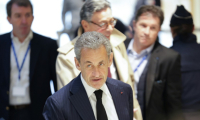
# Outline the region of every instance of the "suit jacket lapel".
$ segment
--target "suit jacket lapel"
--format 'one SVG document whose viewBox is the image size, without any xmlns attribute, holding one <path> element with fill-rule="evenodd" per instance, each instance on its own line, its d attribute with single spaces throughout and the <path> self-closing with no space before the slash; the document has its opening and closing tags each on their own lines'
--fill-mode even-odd
<svg viewBox="0 0 200 120">
<path fill-rule="evenodd" d="M 156 74 L 157 76 L 157 71 L 155 70 L 159 69 L 156 67 L 158 67 L 159 59 L 159 51 L 160 49 L 158 41 L 156 41 L 155 45 L 151 53 L 151 54 L 148 65 L 147 77 L 146 82 L 146 95 L 145 93 L 146 101 L 146 108 L 148 105 L 149 101 L 153 85 L 154 82 L 156 77 L 157 77 Z"/>
<path fill-rule="evenodd" d="M 94 114 L 86 92 L 84 87 L 82 83 L 80 77 L 80 73 L 79 76 L 74 79 L 73 82 L 72 86 L 70 91 L 72 94 L 69 98 L 71 102 L 83 120 L 95 120 Z"/>
<path fill-rule="evenodd" d="M 127 49 L 132 39 L 133 38 L 129 38 L 124 41 L 124 42 L 126 49 Z"/>
<path fill-rule="evenodd" d="M 123 120 L 124 118 L 124 112 L 125 112 L 123 108 L 124 108 L 124 104 L 122 104 L 127 102 L 128 101 L 124 101 L 123 96 L 124 95 L 120 93 L 124 93 L 123 89 L 113 82 L 112 82 L 111 78 L 107 78 L 106 84 L 108 88 L 113 99 L 113 100 L 115 107 L 119 120 Z"/>
<path fill-rule="evenodd" d="M 31 41 L 31 45 L 30 60 L 30 79 L 31 81 L 34 72 L 37 61 L 41 47 L 40 41 L 41 42 L 37 37 L 37 36 L 34 32 L 33 34 L 33 39 Z"/>
</svg>

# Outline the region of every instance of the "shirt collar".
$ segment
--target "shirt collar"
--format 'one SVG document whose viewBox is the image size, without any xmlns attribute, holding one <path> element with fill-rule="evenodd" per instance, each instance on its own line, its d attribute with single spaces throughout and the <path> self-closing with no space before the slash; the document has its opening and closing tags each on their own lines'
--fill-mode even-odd
<svg viewBox="0 0 200 120">
<path fill-rule="evenodd" d="M 81 80 L 85 89 L 88 96 L 88 99 L 94 92 L 95 91 L 98 89 L 92 87 L 88 85 L 82 76 L 82 73 L 81 76 Z M 106 84 L 104 83 L 102 87 L 100 88 L 106 95 L 111 96 Z"/>
<path fill-rule="evenodd" d="M 33 33 L 30 29 L 30 31 L 28 35 L 25 39 L 23 43 L 28 42 L 33 38 Z M 19 39 L 15 36 L 14 35 L 12 30 L 11 35 L 11 39 L 15 41 L 19 42 Z"/>
<path fill-rule="evenodd" d="M 128 46 L 127 53 L 128 55 L 132 55 L 136 58 L 139 58 L 144 56 L 145 55 L 150 54 L 150 53 L 152 50 L 155 44 L 154 42 L 152 45 L 145 49 L 140 52 L 139 54 L 134 51 L 133 46 L 134 39 L 132 39 L 129 44 Z"/>
</svg>

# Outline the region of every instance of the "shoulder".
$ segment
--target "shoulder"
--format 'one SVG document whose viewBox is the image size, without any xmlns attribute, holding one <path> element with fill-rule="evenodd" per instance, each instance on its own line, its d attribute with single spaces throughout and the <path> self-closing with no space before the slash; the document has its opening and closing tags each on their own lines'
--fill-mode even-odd
<svg viewBox="0 0 200 120">
<path fill-rule="evenodd" d="M 80 37 L 78 37 L 74 38 L 74 39 L 63 46 L 59 48 L 58 49 L 57 51 L 61 54 L 65 55 L 72 51 L 73 51 L 76 40 Z"/>
<path fill-rule="evenodd" d="M 130 85 L 119 80 L 114 79 L 110 78 L 107 78 L 106 84 L 113 85 L 113 86 L 125 89 L 130 89 L 132 92 L 132 89 Z"/>
<path fill-rule="evenodd" d="M 172 49 L 166 47 L 157 42 L 156 41 L 153 52 L 151 53 L 154 53 L 159 52 L 161 56 L 168 58 L 173 58 L 179 56 L 180 56 L 179 53 Z"/>
<path fill-rule="evenodd" d="M 49 41 L 54 40 L 50 38 L 39 34 L 34 32 L 33 33 L 33 38 L 35 38 L 45 40 L 51 40 Z"/>
<path fill-rule="evenodd" d="M 70 82 L 70 83 L 66 85 L 52 95 L 51 94 L 50 99 L 54 99 L 53 100 L 58 102 L 59 103 L 64 103 L 66 100 L 67 102 L 70 95 L 70 89 L 72 85 L 72 82 Z"/>
<path fill-rule="evenodd" d="M 110 42 L 112 46 L 113 47 L 117 47 L 122 43 L 125 41 L 126 37 L 125 35 L 116 29 L 114 29 L 110 37 Z"/>
<path fill-rule="evenodd" d="M 53 49 L 57 48 L 56 49 L 58 48 L 57 41 L 51 38 L 38 34 L 34 32 L 33 33 L 33 39 L 32 39 L 34 42 L 39 44 L 43 46 L 44 47 L 51 47 Z"/>
<path fill-rule="evenodd" d="M 41 35 L 37 33 L 33 32 L 33 39 L 37 39 L 41 41 L 48 42 L 56 42 L 56 40 L 52 39 L 52 38 Z"/>
<path fill-rule="evenodd" d="M 11 35 L 11 32 L 10 32 L 8 33 L 7 33 L 0 35 L 0 38 L 3 38 Z"/>
<path fill-rule="evenodd" d="M 9 33 L 11 32 L 0 35 L 0 42 L 2 42 L 8 39 L 10 39 L 11 33 Z"/>
<path fill-rule="evenodd" d="M 7 48 L 11 45 L 11 34 L 9 33 L 5 33 L 7 34 L 0 35 L 0 50 L 3 52 L 5 52 L 5 48 Z M 9 49 L 7 49 L 7 50 L 8 50 Z"/>
</svg>

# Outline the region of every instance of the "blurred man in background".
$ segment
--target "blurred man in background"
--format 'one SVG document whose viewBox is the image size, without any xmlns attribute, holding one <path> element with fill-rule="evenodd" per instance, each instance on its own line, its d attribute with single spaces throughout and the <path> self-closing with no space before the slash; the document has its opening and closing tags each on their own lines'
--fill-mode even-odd
<svg viewBox="0 0 200 120">
<path fill-rule="evenodd" d="M 80 24 L 80 15 L 79 17 L 80 10 L 82 6 L 83 5 L 85 0 L 63 0 L 62 18 L 62 21 L 64 29 L 60 32 L 58 32 L 58 35 L 61 35 L 63 33 L 67 33 L 69 36 L 70 40 L 73 40 L 76 36 L 74 34 L 78 28 Z M 70 23 L 68 22 L 66 22 L 66 13 L 71 13 L 71 19 Z"/>
<path fill-rule="evenodd" d="M 136 95 L 140 105 L 142 112 L 144 120 L 177 120 L 181 119 L 181 84 L 180 61 L 180 55 L 176 52 L 163 46 L 158 42 L 157 37 L 164 19 L 163 11 L 159 7 L 152 5 L 143 6 L 137 11 L 135 19 L 133 22 L 133 28 L 135 33 L 133 39 L 125 42 L 127 48 L 127 52 L 132 69 L 134 72 L 135 83 L 135 87 Z"/>
<path fill-rule="evenodd" d="M 171 31 L 173 39 L 173 44 L 172 49 L 180 53 L 181 57 L 181 64 L 182 84 L 182 99 L 183 109 L 184 115 L 186 120 L 200 120 L 200 69 L 200 55 L 199 57 L 200 46 L 197 42 L 197 37 L 193 33 L 194 29 L 193 18 L 190 12 L 189 12 L 181 5 L 182 6 L 177 6 L 177 8 L 175 12 L 172 16 L 170 23 Z"/>
<path fill-rule="evenodd" d="M 56 41 L 51 39 L 32 32 L 31 27 L 33 19 L 33 9 L 32 5 L 29 0 L 10 0 L 7 4 L 7 19 L 14 29 L 10 32 L 0 36 L 0 92 L 0 120 L 43 120 L 42 113 L 43 107 L 47 98 L 51 95 L 50 85 L 50 81 L 53 80 L 56 90 L 57 88 L 55 66 L 56 58 L 58 54 L 56 50 L 58 48 Z"/>
</svg>

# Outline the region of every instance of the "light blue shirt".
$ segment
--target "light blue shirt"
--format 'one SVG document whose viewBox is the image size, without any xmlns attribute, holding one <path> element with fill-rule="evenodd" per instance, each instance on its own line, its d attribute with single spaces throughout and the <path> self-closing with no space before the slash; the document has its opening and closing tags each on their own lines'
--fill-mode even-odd
<svg viewBox="0 0 200 120">
<path fill-rule="evenodd" d="M 134 87 L 136 95 L 137 98 L 137 86 L 139 82 L 140 77 L 150 57 L 151 53 L 150 53 L 152 50 L 154 46 L 154 44 L 153 44 L 147 48 L 141 51 L 139 54 L 134 51 L 133 46 L 134 40 L 132 39 L 128 46 L 127 53 L 129 61 L 131 65 L 131 67 L 133 71 L 137 68 L 138 69 L 134 72 L 134 76 L 135 82 Z M 145 60 L 144 58 L 147 54 L 147 58 Z"/>
</svg>

